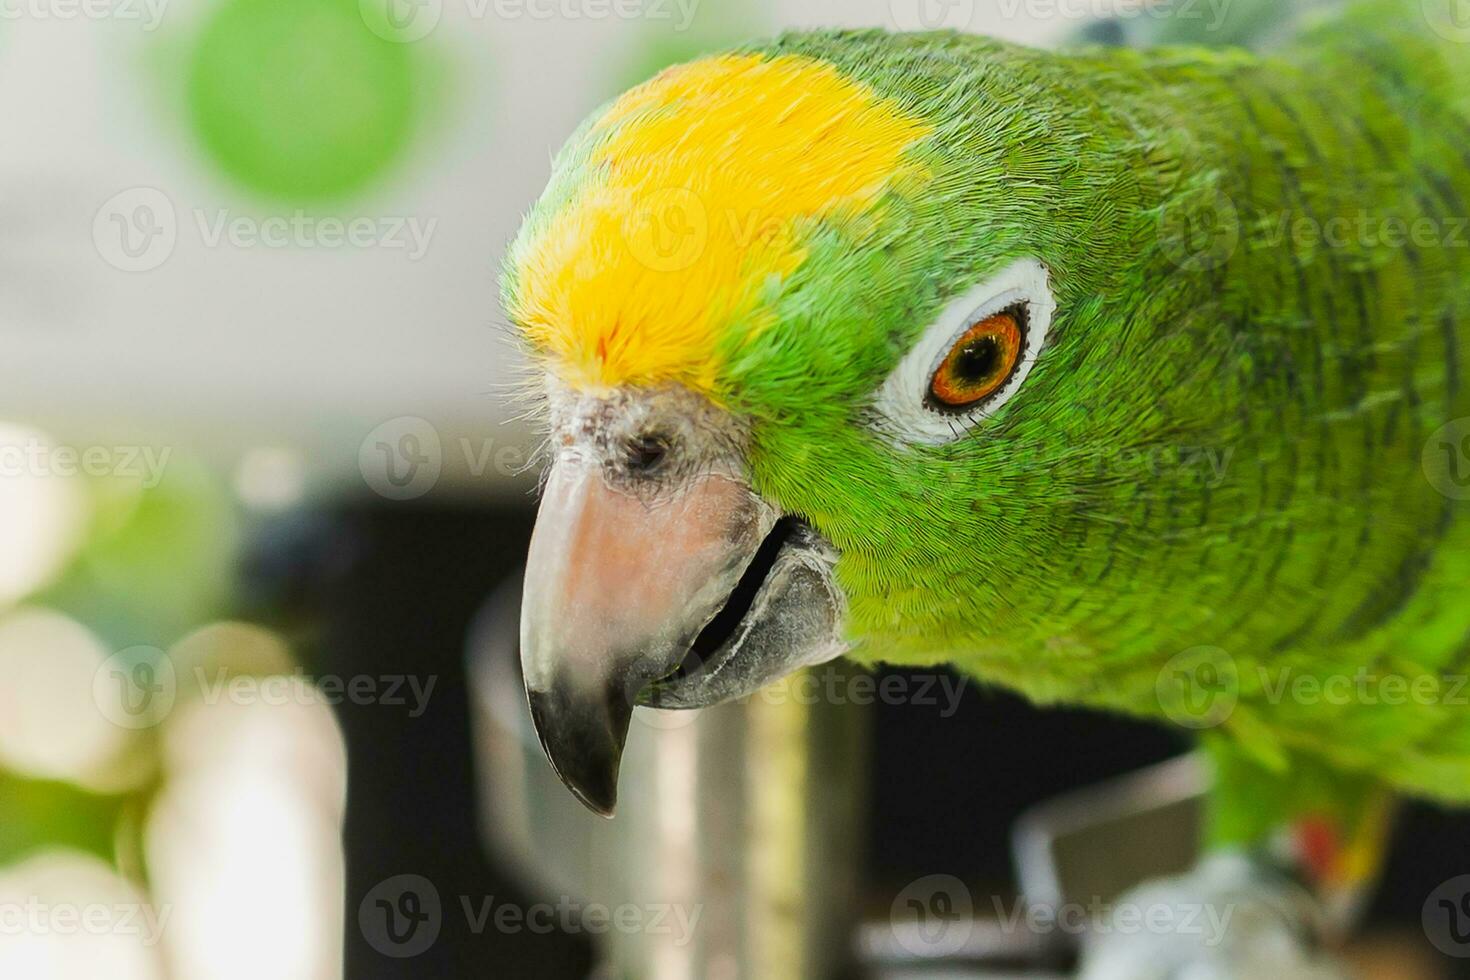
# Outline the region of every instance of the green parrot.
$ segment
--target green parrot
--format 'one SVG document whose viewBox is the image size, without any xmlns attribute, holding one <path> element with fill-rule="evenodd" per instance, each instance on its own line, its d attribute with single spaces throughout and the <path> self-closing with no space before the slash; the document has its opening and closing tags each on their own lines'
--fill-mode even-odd
<svg viewBox="0 0 1470 980">
<path fill-rule="evenodd" d="M 506 257 L 503 303 L 536 368 L 532 386 L 545 411 L 549 464 L 526 573 L 521 656 L 534 723 L 557 774 L 593 810 L 612 814 L 619 760 L 633 706 L 697 707 L 741 696 L 800 667 L 832 659 L 954 667 L 1042 704 L 1085 705 L 1197 730 L 1214 768 L 1209 842 L 1219 848 L 1261 848 L 1284 827 L 1312 827 L 1306 856 L 1325 880 L 1358 881 L 1372 873 L 1395 795 L 1470 803 L 1470 400 L 1470 26 L 1419 0 L 1371 0 L 1334 9 L 1267 54 L 1199 47 L 1041 51 L 956 33 L 819 32 L 788 35 L 673 67 L 603 107 L 572 136 Z"/>
</svg>

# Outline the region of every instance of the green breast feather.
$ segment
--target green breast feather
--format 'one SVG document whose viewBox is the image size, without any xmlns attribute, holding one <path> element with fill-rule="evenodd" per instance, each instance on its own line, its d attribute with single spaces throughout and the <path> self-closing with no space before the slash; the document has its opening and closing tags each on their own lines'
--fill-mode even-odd
<svg viewBox="0 0 1470 980">
<path fill-rule="evenodd" d="M 1217 729 L 1268 769 L 1298 757 L 1369 774 L 1413 793 L 1470 801 L 1470 621 L 1470 479 L 1466 325 L 1470 317 L 1470 46 L 1440 37 L 1409 2 L 1369 2 L 1265 59 L 1241 51 L 1088 49 L 1058 56 L 955 35 L 822 34 L 790 36 L 756 50 L 824 59 L 932 123 L 936 132 L 916 149 L 931 175 L 921 189 L 889 195 L 876 226 L 815 230 L 808 259 L 775 303 L 782 328 L 731 357 L 726 388 L 732 406 L 754 421 L 752 471 L 763 493 L 809 519 L 838 545 L 857 658 L 924 664 L 947 660 L 1043 702 L 1070 701 L 1152 717 L 1170 714 L 1170 669 L 1218 677 L 1230 701 Z M 1036 256 L 1050 271 L 1058 308 L 1044 351 L 1022 392 L 972 436 L 940 446 L 895 446 L 856 423 L 881 376 L 949 297 L 1016 256 Z"/>
</svg>

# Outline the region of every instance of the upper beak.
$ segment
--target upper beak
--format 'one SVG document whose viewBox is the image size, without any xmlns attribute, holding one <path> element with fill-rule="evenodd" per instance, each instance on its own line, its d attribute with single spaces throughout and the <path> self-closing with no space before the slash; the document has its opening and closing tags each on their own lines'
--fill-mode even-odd
<svg viewBox="0 0 1470 980">
<path fill-rule="evenodd" d="M 718 613 L 777 520 L 777 513 L 739 478 L 710 473 L 650 498 L 608 483 L 598 462 L 568 454 L 555 462 L 545 489 L 529 551 L 521 625 L 521 660 L 533 721 L 543 747 L 561 779 L 593 810 L 610 817 L 616 804 L 618 770 L 633 708 L 645 689 L 679 669 L 699 633 Z"/>
</svg>

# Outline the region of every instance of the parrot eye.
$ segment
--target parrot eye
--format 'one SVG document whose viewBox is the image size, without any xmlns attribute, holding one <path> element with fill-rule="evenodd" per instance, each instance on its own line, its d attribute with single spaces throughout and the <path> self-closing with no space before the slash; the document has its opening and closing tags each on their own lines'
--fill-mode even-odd
<svg viewBox="0 0 1470 980">
<path fill-rule="evenodd" d="M 976 323 L 961 336 L 938 367 L 931 381 L 929 395 L 932 406 L 944 410 L 962 410 L 972 408 L 1001 388 L 1018 366 L 1024 341 L 1025 306 L 1017 306 Z"/>
<path fill-rule="evenodd" d="M 1017 261 L 948 304 L 893 370 L 875 395 L 876 428 L 884 435 L 899 443 L 936 445 L 960 439 L 973 427 L 994 415 L 1020 388 L 1041 352 L 1055 307 L 1047 269 L 1037 260 L 1028 258 Z"/>
<path fill-rule="evenodd" d="M 626 457 L 629 470 L 640 473 L 648 473 L 658 468 L 668 455 L 670 446 L 668 438 L 659 434 L 643 434 L 629 440 L 626 446 Z"/>
</svg>

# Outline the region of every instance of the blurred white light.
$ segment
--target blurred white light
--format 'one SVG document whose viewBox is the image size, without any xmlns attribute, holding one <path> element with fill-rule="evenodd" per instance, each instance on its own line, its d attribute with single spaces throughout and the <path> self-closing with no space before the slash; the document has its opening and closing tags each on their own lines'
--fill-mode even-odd
<svg viewBox="0 0 1470 980">
<path fill-rule="evenodd" d="M 30 980 L 161 980 L 163 975 L 158 954 L 161 939 L 169 927 L 169 909 L 150 905 L 144 895 L 93 855 L 51 850 L 0 873 L 0 977 Z"/>
<path fill-rule="evenodd" d="M 217 702 L 228 696 L 231 677 L 238 675 L 290 674 L 297 665 L 285 640 L 277 633 L 256 624 L 234 621 L 220 621 L 201 627 L 178 641 L 169 649 L 168 654 L 177 673 L 181 689 Z"/>
<path fill-rule="evenodd" d="M 106 779 L 107 766 L 122 755 L 131 734 L 108 721 L 93 699 L 94 679 L 109 655 L 98 639 L 84 627 L 61 614 L 37 608 L 21 608 L 0 619 L 0 695 L 0 760 L 14 769 L 35 777 L 66 780 L 92 786 Z"/>
<path fill-rule="evenodd" d="M 346 773 L 345 750 L 331 710 L 314 698 L 306 681 L 292 679 L 298 695 L 283 702 L 265 703 L 228 695 L 191 701 L 170 717 L 164 736 L 165 765 L 170 777 L 148 820 L 144 842 L 156 894 L 177 908 L 167 939 L 167 958 L 172 975 L 198 980 L 340 980 L 343 922 L 344 863 L 340 835 Z"/>
<path fill-rule="evenodd" d="M 234 478 L 236 492 L 243 503 L 253 509 L 271 512 L 286 510 L 299 504 L 304 497 L 306 481 L 304 464 L 300 454 L 292 450 L 274 447 L 263 447 L 247 451 L 237 465 Z"/>
<path fill-rule="evenodd" d="M 164 768 L 170 775 L 209 770 L 235 773 L 266 772 L 313 801 L 327 819 L 340 823 L 344 813 L 346 792 L 346 749 L 334 715 L 309 680 L 294 677 L 263 685 L 252 682 L 237 688 L 226 681 L 175 712 L 165 729 L 163 745 Z"/>
<path fill-rule="evenodd" d="M 80 543 L 86 522 L 86 497 L 80 482 L 66 456 L 57 456 L 57 448 L 39 431 L 0 422 L 0 543 L 0 607 L 14 601 L 47 584 L 62 568 Z"/>
</svg>

